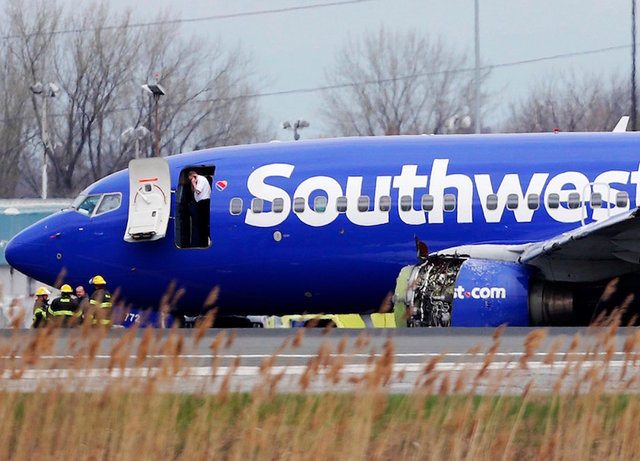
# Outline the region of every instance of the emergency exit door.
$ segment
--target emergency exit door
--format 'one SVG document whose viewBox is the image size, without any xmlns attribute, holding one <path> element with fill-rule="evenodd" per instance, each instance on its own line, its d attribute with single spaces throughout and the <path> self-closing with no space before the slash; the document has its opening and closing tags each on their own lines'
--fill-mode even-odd
<svg viewBox="0 0 640 461">
<path fill-rule="evenodd" d="M 124 237 L 124 241 L 131 242 L 154 241 L 162 238 L 166 235 L 170 212 L 171 182 L 168 162 L 164 158 L 154 157 L 155 158 L 134 159 L 129 162 L 129 208 L 128 219 Z"/>
</svg>

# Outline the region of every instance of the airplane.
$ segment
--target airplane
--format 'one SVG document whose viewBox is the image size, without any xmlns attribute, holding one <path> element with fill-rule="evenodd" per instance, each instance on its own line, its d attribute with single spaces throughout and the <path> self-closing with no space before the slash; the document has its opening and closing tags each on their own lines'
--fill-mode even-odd
<svg viewBox="0 0 640 461">
<path fill-rule="evenodd" d="M 44 219 L 16 235 L 6 247 L 6 259 L 15 269 L 47 284 L 84 284 L 95 274 L 103 275 L 112 291 L 117 287 L 120 300 L 135 309 L 157 309 L 170 285 L 184 294 L 171 303 L 175 316 L 203 314 L 214 286 L 220 288 L 215 304 L 219 316 L 284 315 L 303 313 L 369 313 L 377 311 L 391 292 L 397 311 L 412 309 L 407 323 L 414 326 L 587 325 L 605 300 L 607 286 L 632 286 L 640 266 L 640 133 L 536 133 L 534 134 L 426 135 L 322 139 L 223 147 L 170 156 L 132 160 L 129 168 L 101 179 L 84 190 L 70 207 Z M 210 181 L 209 234 L 199 241 L 192 235 L 196 219 L 208 219 L 195 213 L 189 175 L 193 170 Z"/>
</svg>

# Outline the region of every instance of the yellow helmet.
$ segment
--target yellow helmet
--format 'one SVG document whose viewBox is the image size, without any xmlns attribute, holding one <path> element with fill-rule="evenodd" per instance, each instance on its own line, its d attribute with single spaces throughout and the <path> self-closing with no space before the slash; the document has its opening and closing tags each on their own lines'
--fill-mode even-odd
<svg viewBox="0 0 640 461">
<path fill-rule="evenodd" d="M 61 293 L 66 293 L 70 294 L 73 293 L 73 290 L 71 286 L 67 284 L 63 284 L 60 289 Z"/>
<path fill-rule="evenodd" d="M 91 284 L 96 285 L 106 285 L 106 282 L 104 278 L 100 275 L 95 275 L 90 281 Z"/>
<path fill-rule="evenodd" d="M 44 287 L 40 287 L 36 292 L 36 296 L 49 295 L 51 294 L 49 290 L 48 289 Z"/>
</svg>

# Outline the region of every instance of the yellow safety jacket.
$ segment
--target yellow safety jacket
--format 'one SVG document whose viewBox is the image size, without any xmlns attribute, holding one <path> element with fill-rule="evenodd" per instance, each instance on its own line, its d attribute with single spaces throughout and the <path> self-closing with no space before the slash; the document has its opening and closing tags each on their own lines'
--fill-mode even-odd
<svg viewBox="0 0 640 461">
<path fill-rule="evenodd" d="M 34 309 L 33 317 L 33 321 L 32 328 L 40 328 L 46 326 L 47 316 L 47 311 L 45 310 L 46 306 L 39 306 Z"/>
<path fill-rule="evenodd" d="M 52 320 L 59 326 L 70 326 L 79 313 L 77 300 L 73 299 L 70 296 L 64 295 L 53 300 L 48 310 L 48 317 Z"/>
<path fill-rule="evenodd" d="M 91 296 L 89 301 L 90 309 L 93 313 L 92 324 L 111 325 L 111 313 L 112 305 L 110 293 L 105 289 L 96 289 Z"/>
</svg>

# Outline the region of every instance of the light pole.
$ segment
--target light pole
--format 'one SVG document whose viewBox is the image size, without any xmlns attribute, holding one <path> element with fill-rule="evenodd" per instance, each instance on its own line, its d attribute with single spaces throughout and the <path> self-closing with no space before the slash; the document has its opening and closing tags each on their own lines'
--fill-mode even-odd
<svg viewBox="0 0 640 461">
<path fill-rule="evenodd" d="M 637 126 L 637 107 L 636 84 L 636 11 L 636 0 L 632 0 L 632 61 L 631 84 L 631 106 L 632 104 L 631 113 L 631 130 L 636 132 Z"/>
<path fill-rule="evenodd" d="M 161 96 L 165 95 L 166 93 L 163 87 L 157 83 L 155 84 L 143 84 L 142 88 L 153 95 L 155 102 L 155 136 L 156 140 L 155 147 L 156 156 L 160 156 L 159 140 L 160 138 L 159 129 L 158 106 L 158 102 Z"/>
<path fill-rule="evenodd" d="M 474 7 L 474 20 L 475 42 L 475 133 L 481 133 L 480 106 L 480 55 L 479 32 L 479 0 L 475 0 Z"/>
<path fill-rule="evenodd" d="M 294 134 L 294 140 L 300 140 L 300 135 L 297 131 L 301 129 L 310 126 L 309 122 L 305 120 L 299 119 L 292 125 L 289 121 L 285 121 L 280 124 L 283 129 L 292 129 Z"/>
<path fill-rule="evenodd" d="M 47 185 L 48 181 L 47 174 L 47 152 L 49 148 L 49 140 L 47 130 L 47 122 L 46 115 L 47 99 L 50 97 L 55 97 L 59 92 L 59 88 L 53 83 L 42 84 L 41 82 L 37 82 L 29 87 L 35 95 L 41 95 L 43 99 L 41 115 L 41 137 L 44 147 L 42 177 L 42 187 L 41 196 L 42 200 L 47 199 Z"/>
<path fill-rule="evenodd" d="M 151 133 L 145 126 L 140 126 L 136 128 L 130 127 L 123 131 L 121 135 L 121 139 L 123 143 L 128 143 L 133 139 L 135 143 L 135 159 L 139 158 L 139 142 Z"/>
<path fill-rule="evenodd" d="M 458 133 L 461 129 L 463 133 L 467 131 L 471 125 L 471 118 L 468 114 L 463 116 L 456 114 L 447 119 L 445 122 L 445 126 L 447 129 L 447 133 L 452 134 Z"/>
</svg>

